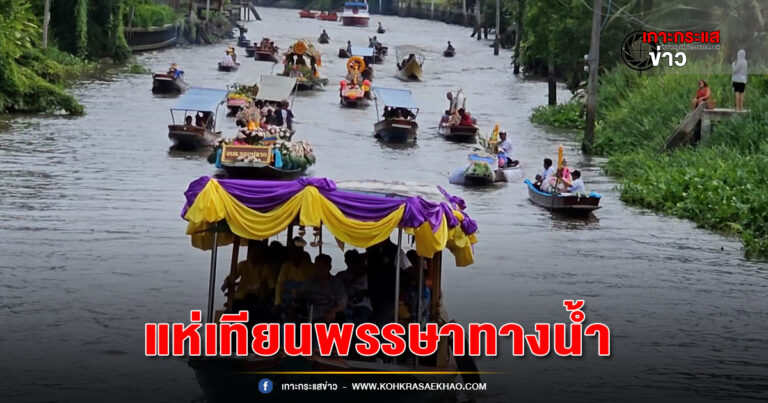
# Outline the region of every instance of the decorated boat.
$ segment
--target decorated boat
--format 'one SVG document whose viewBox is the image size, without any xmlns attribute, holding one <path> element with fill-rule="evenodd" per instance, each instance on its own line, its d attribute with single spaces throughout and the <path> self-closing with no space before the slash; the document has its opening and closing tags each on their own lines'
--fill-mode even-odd
<svg viewBox="0 0 768 403">
<path fill-rule="evenodd" d="M 326 21 L 338 21 L 339 17 L 338 15 L 335 11 L 329 12 L 324 11 L 315 17 L 319 20 Z"/>
<path fill-rule="evenodd" d="M 216 167 L 225 170 L 229 178 L 269 179 L 274 180 L 286 180 L 295 179 L 301 176 L 306 172 L 307 168 L 315 163 L 315 157 L 311 145 L 306 141 L 291 142 L 293 132 L 283 128 L 269 128 L 258 133 L 259 129 L 250 137 L 259 139 L 253 142 L 248 138 L 222 141 L 214 150 L 215 156 L 214 163 Z"/>
<path fill-rule="evenodd" d="M 322 66 L 321 54 L 317 48 L 307 39 L 300 39 L 290 47 L 285 56 L 285 64 L 282 76 L 297 78 L 297 90 L 311 90 L 316 88 L 320 88 L 328 83 L 328 79 L 320 77 L 318 68 Z"/>
<path fill-rule="evenodd" d="M 600 194 L 593 192 L 585 194 L 559 193 L 555 194 L 543 191 L 528 179 L 524 180 L 528 188 L 529 198 L 533 203 L 546 209 L 555 212 L 573 215 L 585 215 L 600 208 L 599 203 L 601 198 Z"/>
<path fill-rule="evenodd" d="M 367 0 L 361 1 L 348 1 L 344 3 L 344 7 L 341 16 L 342 25 L 347 26 L 353 26 L 368 27 L 370 18 Z"/>
<path fill-rule="evenodd" d="M 175 148 L 186 150 L 193 150 L 215 146 L 220 136 L 216 129 L 216 117 L 219 105 L 223 103 L 228 93 L 228 90 L 203 88 L 191 88 L 180 98 L 178 104 L 171 108 L 172 124 L 168 126 L 168 136 Z M 180 124 L 176 122 L 176 116 L 183 113 L 183 117 Z"/>
<path fill-rule="evenodd" d="M 343 106 L 350 107 L 355 107 L 368 102 L 371 97 L 370 90 L 371 82 L 363 76 L 366 71 L 366 64 L 362 56 L 352 56 L 347 63 L 347 74 L 344 80 L 340 81 L 340 101 Z"/>
<path fill-rule="evenodd" d="M 190 86 L 183 79 L 184 72 L 180 69 L 176 63 L 173 63 L 167 72 L 154 73 L 152 76 L 153 79 L 152 92 L 158 94 L 176 94 L 181 93 L 187 90 Z"/>
<path fill-rule="evenodd" d="M 396 53 L 398 73 L 397 77 L 402 80 L 411 81 L 417 81 L 422 79 L 423 70 L 422 69 L 425 57 L 419 48 L 409 45 L 404 45 L 396 48 Z"/>
<path fill-rule="evenodd" d="M 337 245 L 342 249 L 367 248 L 369 255 L 369 276 L 380 280 L 369 282 L 369 291 L 383 293 L 391 283 L 393 299 L 376 305 L 374 313 L 393 323 L 445 324 L 452 321 L 444 306 L 446 295 L 442 295 L 442 284 L 444 249 L 452 252 L 457 268 L 474 264 L 473 246 L 477 241 L 477 225 L 467 212 L 465 201 L 438 187 L 408 183 L 371 181 L 335 182 L 326 178 L 301 178 L 290 181 L 268 181 L 201 177 L 191 182 L 184 194 L 185 200 L 181 216 L 187 223 L 186 233 L 190 236 L 193 247 L 210 252 L 209 285 L 204 323 L 220 322 L 222 315 L 237 313 L 239 308 L 236 293 L 239 261 L 247 254 L 242 245 L 249 244 L 248 249 L 261 247 L 255 241 L 292 239 L 291 249 L 302 248 L 311 258 Z M 405 383 L 428 382 L 473 382 L 480 382 L 476 366 L 469 355 L 453 356 L 451 339 L 441 336 L 435 354 L 417 357 L 395 356 L 385 361 L 361 358 L 357 356 L 321 356 L 315 348 L 306 356 L 290 356 L 280 349 L 273 355 L 192 356 L 187 359 L 203 391 L 211 401 L 230 401 L 236 396 L 261 396 L 259 379 L 268 378 L 277 385 L 293 382 L 331 382 L 339 388 L 332 399 L 370 401 L 381 393 L 370 395 L 358 391 L 352 392 L 352 383 L 378 381 Z M 273 321 L 285 323 L 306 323 L 312 321 L 324 295 L 282 288 L 281 317 Z M 415 288 L 429 294 L 432 298 L 422 298 L 421 294 L 406 303 L 402 296 L 400 277 L 403 263 L 397 257 L 408 244 L 404 234 L 412 234 L 416 264 L 423 268 L 413 281 Z M 219 253 L 231 245 L 232 257 L 224 287 L 228 292 L 217 295 L 220 279 L 216 278 Z M 416 391 L 408 395 L 409 399 L 421 401 L 442 401 L 451 397 L 443 391 Z M 265 303 L 254 297 L 270 311 L 275 304 L 269 298 Z M 223 306 L 219 309 L 214 299 L 224 300 Z M 351 323 L 367 320 L 349 317 Z M 265 322 L 269 319 L 255 318 L 251 320 Z"/>
<path fill-rule="evenodd" d="M 470 186 L 488 186 L 500 182 L 517 182 L 521 180 L 523 176 L 522 168 L 519 163 L 512 166 L 506 166 L 500 169 L 498 159 L 488 154 L 473 154 L 469 154 L 467 166 L 459 168 L 453 172 L 449 178 L 449 183 Z"/>
<path fill-rule="evenodd" d="M 234 84 L 230 89 L 230 91 L 227 96 L 226 104 L 230 115 L 234 115 L 247 105 L 249 101 L 255 97 L 259 90 L 258 85 L 251 85 L 253 86 L 246 85 Z"/>
<path fill-rule="evenodd" d="M 302 18 L 309 18 L 314 19 L 321 13 L 318 11 L 312 11 L 307 9 L 303 9 L 299 11 L 299 17 Z"/>
<path fill-rule="evenodd" d="M 384 108 L 384 112 L 381 119 L 374 124 L 374 136 L 381 141 L 387 143 L 402 143 L 416 141 L 418 125 L 415 120 L 419 110 L 414 101 L 410 90 L 374 87 L 377 116 L 379 112 L 378 106 L 380 102 Z"/>
</svg>

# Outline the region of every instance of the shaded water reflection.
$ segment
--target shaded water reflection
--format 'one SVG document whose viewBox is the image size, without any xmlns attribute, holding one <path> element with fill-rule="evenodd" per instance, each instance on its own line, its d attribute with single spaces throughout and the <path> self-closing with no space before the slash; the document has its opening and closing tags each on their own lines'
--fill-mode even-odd
<svg viewBox="0 0 768 403">
<path fill-rule="evenodd" d="M 480 369 L 506 373 L 488 376 L 488 399 L 507 402 L 512 397 L 540 400 L 572 398 L 577 400 L 674 398 L 695 401 L 723 398 L 765 399 L 768 375 L 767 325 L 768 275 L 765 265 L 744 261 L 737 241 L 695 228 L 694 224 L 623 205 L 617 198 L 614 180 L 601 174 L 599 159 L 583 159 L 569 134 L 534 126 L 527 119 L 532 107 L 546 102 L 546 84 L 514 77 L 508 69 L 508 52 L 494 58 L 490 49 L 469 38 L 470 30 L 441 23 L 382 17 L 387 33 L 378 37 L 389 46 L 408 43 L 427 49 L 424 83 L 403 83 L 395 79 L 395 57 L 376 67 L 376 85 L 411 88 L 421 109 L 419 143 L 404 150 L 378 144 L 371 135 L 376 109 L 340 109 L 335 83 L 344 76 L 344 61 L 334 57 L 348 39 L 363 46 L 376 29 L 346 28 L 335 23 L 299 20 L 293 10 L 262 9 L 263 22 L 249 23 L 251 40 L 270 35 L 284 50 L 297 36 L 316 37 L 324 27 L 334 40 L 320 47 L 324 56 L 322 72 L 332 83 L 327 90 L 295 97 L 298 137 L 312 141 L 318 160 L 312 174 L 338 180 L 368 178 L 436 183 L 465 198 L 480 227 L 476 265 L 457 270 L 447 258 L 444 279 L 445 305 L 458 322 L 518 322 L 529 328 L 535 322 L 567 321 L 561 302 L 565 298 L 586 298 L 587 320 L 608 323 L 613 331 L 613 358 L 598 360 L 591 341 L 583 358 L 514 359 L 506 344 L 497 358 L 481 359 Z M 203 155 L 172 152 L 165 132 L 173 99 L 152 96 L 147 75 L 125 75 L 84 82 L 74 91 L 89 113 L 81 118 L 21 116 L 0 119 L 0 290 L 1 389 L 9 400 L 93 400 L 108 396 L 137 400 L 152 392 L 155 400 L 193 400 L 202 397 L 191 370 L 182 359 L 147 359 L 142 356 L 143 322 L 187 321 L 190 308 L 204 308 L 207 285 L 207 254 L 190 247 L 179 212 L 188 182 L 215 172 Z M 581 169 L 588 187 L 605 195 L 596 218 L 586 220 L 557 218 L 529 203 L 523 184 L 508 184 L 474 191 L 447 184 L 447 175 L 465 160 L 468 146 L 443 142 L 434 131 L 445 106 L 445 92 L 462 84 L 471 110 L 487 133 L 497 121 L 507 129 L 528 176 L 563 143 L 570 164 Z M 216 63 L 223 49 L 220 45 L 176 49 L 140 55 L 140 61 L 156 71 L 178 61 L 192 85 L 221 88 L 237 80 L 255 82 L 260 72 L 269 73 L 273 65 L 246 60 L 238 73 L 217 72 Z M 453 60 L 439 57 L 448 38 L 459 51 Z M 235 123 L 220 110 L 220 128 L 231 134 Z M 230 257 L 222 253 L 222 266 Z"/>
</svg>

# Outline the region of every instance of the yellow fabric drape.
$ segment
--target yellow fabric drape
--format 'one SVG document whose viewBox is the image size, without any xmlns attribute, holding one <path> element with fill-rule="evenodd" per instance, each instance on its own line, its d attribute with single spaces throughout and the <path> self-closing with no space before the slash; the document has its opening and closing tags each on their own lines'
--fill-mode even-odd
<svg viewBox="0 0 768 403">
<path fill-rule="evenodd" d="M 192 236 L 192 245 L 203 250 L 210 249 L 211 236 L 207 231 L 213 224 L 225 219 L 232 233 L 244 239 L 264 239 L 277 235 L 287 228 L 299 214 L 299 224 L 313 227 L 325 225 L 338 241 L 358 247 L 366 248 L 386 240 L 397 227 L 402 219 L 405 209 L 404 204 L 381 220 L 374 222 L 361 221 L 346 217 L 337 206 L 323 196 L 316 187 L 308 186 L 281 205 L 266 213 L 262 213 L 248 208 L 223 189 L 215 179 L 210 179 L 184 217 L 188 220 L 187 234 Z M 426 221 L 417 228 L 405 228 L 405 232 L 415 236 L 416 251 L 420 256 L 432 258 L 436 252 L 449 248 L 455 256 L 457 266 L 466 266 L 473 263 L 472 244 L 477 242 L 474 234 L 467 236 L 459 226 L 449 229 L 446 218 L 442 217 L 438 228 L 435 232 Z M 232 234 L 219 234 L 219 245 L 225 245 L 232 242 Z M 465 217 L 458 211 L 453 211 L 454 216 L 461 222 Z"/>
</svg>

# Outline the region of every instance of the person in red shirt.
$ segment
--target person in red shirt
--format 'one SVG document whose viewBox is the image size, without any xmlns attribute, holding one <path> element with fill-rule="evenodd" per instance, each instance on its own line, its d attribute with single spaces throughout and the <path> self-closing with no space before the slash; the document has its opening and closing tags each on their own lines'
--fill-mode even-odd
<svg viewBox="0 0 768 403">
<path fill-rule="evenodd" d="M 459 125 L 462 126 L 473 126 L 474 124 L 471 117 L 468 112 L 466 112 L 463 108 L 458 110 L 459 115 L 461 119 Z"/>
<path fill-rule="evenodd" d="M 712 94 L 710 89 L 707 83 L 703 80 L 698 80 L 698 89 L 696 95 L 692 101 L 692 109 L 696 109 L 701 103 L 707 104 L 710 100 Z"/>
</svg>

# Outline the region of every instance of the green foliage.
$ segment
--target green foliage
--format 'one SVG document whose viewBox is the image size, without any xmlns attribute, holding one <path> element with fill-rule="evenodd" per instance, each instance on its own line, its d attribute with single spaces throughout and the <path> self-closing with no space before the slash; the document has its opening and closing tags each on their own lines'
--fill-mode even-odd
<svg viewBox="0 0 768 403">
<path fill-rule="evenodd" d="M 534 108 L 531 120 L 534 123 L 555 127 L 569 129 L 584 129 L 584 118 L 582 114 L 582 104 L 579 102 L 569 102 L 553 106 L 545 105 Z"/>
<path fill-rule="evenodd" d="M 75 32 L 75 54 L 82 57 L 87 54 L 88 38 L 87 32 L 88 20 L 87 21 L 88 4 L 87 0 L 77 0 L 75 7 L 75 22 L 74 26 Z"/>
<path fill-rule="evenodd" d="M 148 27 L 161 26 L 174 23 L 177 19 L 173 9 L 165 5 L 143 4 L 139 4 L 132 7 L 126 7 L 123 13 L 123 21 L 126 26 L 141 27 Z"/>
</svg>

